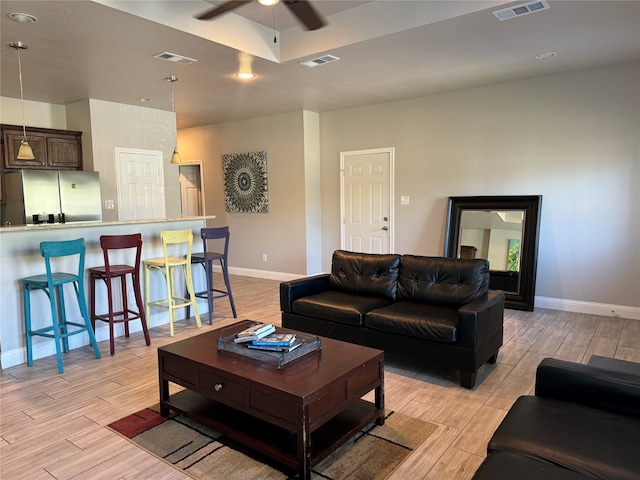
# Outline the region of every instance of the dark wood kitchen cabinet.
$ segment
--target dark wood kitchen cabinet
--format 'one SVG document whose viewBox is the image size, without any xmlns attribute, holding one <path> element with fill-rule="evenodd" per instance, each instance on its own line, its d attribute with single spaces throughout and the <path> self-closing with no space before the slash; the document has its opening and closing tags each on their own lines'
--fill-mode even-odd
<svg viewBox="0 0 640 480">
<path fill-rule="evenodd" d="M 34 152 L 35 160 L 22 160 L 16 158 L 23 136 L 22 127 L 13 125 L 1 125 L 3 146 L 2 151 L 3 157 L 3 165 L 5 169 L 23 169 L 27 168 L 42 169 L 59 169 L 82 170 L 82 145 L 81 140 L 82 132 L 31 127 L 26 128 L 27 139 Z"/>
</svg>

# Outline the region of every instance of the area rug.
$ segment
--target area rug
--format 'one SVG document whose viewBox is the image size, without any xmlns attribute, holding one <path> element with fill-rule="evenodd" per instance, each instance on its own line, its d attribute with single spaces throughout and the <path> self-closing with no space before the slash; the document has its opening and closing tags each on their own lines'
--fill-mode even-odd
<svg viewBox="0 0 640 480">
<path fill-rule="evenodd" d="M 166 417 L 161 416 L 157 405 L 128 416 L 109 425 L 111 429 L 193 478 L 200 480 L 283 480 L 296 478 L 296 473 L 235 443 L 214 430 L 187 417 L 176 414 Z M 371 424 L 312 469 L 312 478 L 331 480 L 382 480 L 396 469 L 409 454 L 431 435 L 436 428 L 433 424 L 395 412 L 388 412 L 384 426 Z"/>
</svg>

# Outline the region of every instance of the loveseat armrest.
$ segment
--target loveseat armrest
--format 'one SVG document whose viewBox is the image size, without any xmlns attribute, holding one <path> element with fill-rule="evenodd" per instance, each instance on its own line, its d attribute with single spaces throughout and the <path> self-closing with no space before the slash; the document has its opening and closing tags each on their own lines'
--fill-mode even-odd
<svg viewBox="0 0 640 480">
<path fill-rule="evenodd" d="M 626 372 L 620 372 L 573 362 L 550 358 L 544 358 L 536 370 L 536 378 L 535 395 L 541 397 L 547 397 L 579 404 L 612 412 L 640 418 L 640 375 Z"/>
<path fill-rule="evenodd" d="M 330 274 L 320 274 L 315 276 L 305 277 L 286 282 L 280 283 L 280 301 L 281 311 L 288 313 L 292 313 L 292 302 L 297 299 L 329 290 L 330 286 Z"/>
<path fill-rule="evenodd" d="M 475 349 L 477 345 L 497 332 L 501 332 L 503 328 L 505 294 L 501 292 L 489 290 L 485 295 L 459 308 L 458 313 L 458 341 L 461 346 Z"/>
</svg>

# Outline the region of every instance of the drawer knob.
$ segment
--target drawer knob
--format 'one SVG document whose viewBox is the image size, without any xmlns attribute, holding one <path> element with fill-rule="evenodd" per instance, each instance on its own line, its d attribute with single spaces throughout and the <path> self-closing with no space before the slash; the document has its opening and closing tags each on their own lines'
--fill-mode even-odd
<svg viewBox="0 0 640 480">
<path fill-rule="evenodd" d="M 215 384 L 214 389 L 217 392 L 221 391 L 223 387 L 223 384 L 219 383 L 217 384 Z"/>
</svg>

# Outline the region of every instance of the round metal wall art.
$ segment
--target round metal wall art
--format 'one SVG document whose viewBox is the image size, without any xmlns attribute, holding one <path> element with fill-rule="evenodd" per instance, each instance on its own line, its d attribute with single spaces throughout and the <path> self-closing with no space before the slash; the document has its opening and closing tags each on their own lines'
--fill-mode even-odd
<svg viewBox="0 0 640 480">
<path fill-rule="evenodd" d="M 223 155 L 223 164 L 226 212 L 262 213 L 268 213 L 268 199 L 266 153 L 266 151 Z"/>
</svg>

